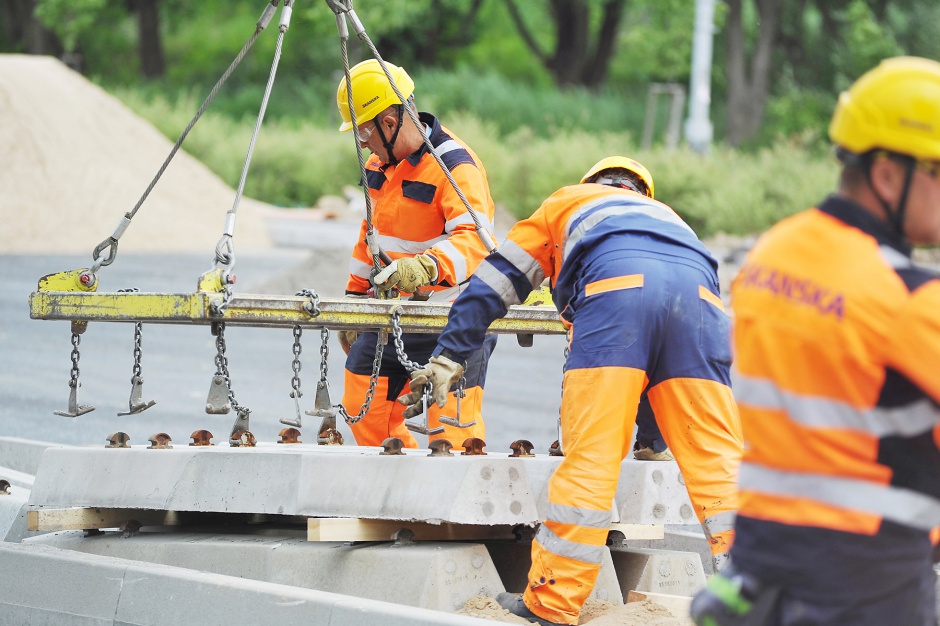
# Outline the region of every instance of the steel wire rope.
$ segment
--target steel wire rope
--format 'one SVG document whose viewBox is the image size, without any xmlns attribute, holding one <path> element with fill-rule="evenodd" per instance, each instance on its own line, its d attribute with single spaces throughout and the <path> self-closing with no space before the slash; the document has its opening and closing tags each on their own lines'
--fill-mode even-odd
<svg viewBox="0 0 940 626">
<path fill-rule="evenodd" d="M 180 135 L 167 157 L 132 210 L 126 213 L 116 228 L 113 234 L 98 244 L 93 251 L 93 263 L 87 272 L 94 278 L 97 272 L 101 267 L 110 265 L 116 258 L 118 241 L 129 226 L 132 219 L 155 187 L 191 130 L 201 117 L 218 92 L 243 59 L 255 42 L 262 30 L 267 27 L 276 10 L 280 0 L 270 0 L 256 24 L 255 30 L 223 74 L 216 83 L 192 119 Z M 109 253 L 107 257 L 100 257 L 101 253 L 105 248 L 109 248 Z"/>
</svg>

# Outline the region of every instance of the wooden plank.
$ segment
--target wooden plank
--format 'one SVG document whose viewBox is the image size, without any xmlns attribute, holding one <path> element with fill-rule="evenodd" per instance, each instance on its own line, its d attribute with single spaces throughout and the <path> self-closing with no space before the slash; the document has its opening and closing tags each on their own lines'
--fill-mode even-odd
<svg viewBox="0 0 940 626">
<path fill-rule="evenodd" d="M 119 528 L 132 519 L 143 526 L 154 525 L 178 525 L 178 515 L 175 511 L 102 508 L 69 508 L 67 509 L 40 509 L 27 511 L 27 529 L 33 531 L 82 530 L 89 529 Z"/>
<path fill-rule="evenodd" d="M 623 533 L 625 540 L 659 540 L 664 539 L 664 525 L 660 524 L 642 524 L 612 523 L 609 530 Z"/>
<path fill-rule="evenodd" d="M 516 538 L 510 525 L 493 526 L 443 523 L 438 524 L 416 521 L 387 520 L 352 518 L 308 518 L 307 541 L 392 541 L 397 531 L 401 529 L 407 529 L 414 533 L 414 540 L 454 540 L 467 541 Z"/>
</svg>

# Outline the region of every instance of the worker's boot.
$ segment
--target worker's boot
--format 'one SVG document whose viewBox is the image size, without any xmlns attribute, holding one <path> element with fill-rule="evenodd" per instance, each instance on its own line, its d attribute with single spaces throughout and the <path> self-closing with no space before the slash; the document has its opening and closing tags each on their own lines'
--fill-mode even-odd
<svg viewBox="0 0 940 626">
<path fill-rule="evenodd" d="M 501 592 L 496 597 L 497 603 L 503 608 L 512 614 L 528 620 L 533 623 L 545 626 L 553 626 L 559 623 L 549 621 L 534 614 L 524 603 L 521 597 L 515 594 L 507 592 Z"/>
<path fill-rule="evenodd" d="M 674 457 L 668 448 L 667 448 L 661 452 L 655 452 L 653 448 L 644 446 L 638 440 L 634 445 L 633 450 L 634 458 L 637 460 L 656 461 L 670 461 L 674 460 Z"/>
</svg>

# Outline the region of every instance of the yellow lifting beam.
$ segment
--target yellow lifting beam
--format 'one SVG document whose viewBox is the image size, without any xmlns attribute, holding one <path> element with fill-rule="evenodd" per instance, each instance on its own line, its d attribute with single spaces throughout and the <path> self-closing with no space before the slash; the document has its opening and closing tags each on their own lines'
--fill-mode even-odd
<svg viewBox="0 0 940 626">
<path fill-rule="evenodd" d="M 295 325 L 336 329 L 356 329 L 391 330 L 391 318 L 399 306 L 401 314 L 399 324 L 403 332 L 440 332 L 445 326 L 450 308 L 449 303 L 372 299 L 322 297 L 318 299 L 318 316 L 309 313 L 311 298 L 302 296 L 232 295 L 223 315 L 213 313 L 212 305 L 222 303 L 223 293 L 211 291 L 171 294 L 164 293 L 47 291 L 41 281 L 39 290 L 30 295 L 30 318 L 36 319 L 92 322 L 138 322 L 180 324 L 210 324 L 224 321 L 227 326 L 288 327 Z M 565 334 L 565 329 L 554 306 L 511 306 L 508 314 L 491 325 L 487 332 L 503 334 Z M 58 286 L 57 281 L 50 281 L 50 287 Z"/>
</svg>

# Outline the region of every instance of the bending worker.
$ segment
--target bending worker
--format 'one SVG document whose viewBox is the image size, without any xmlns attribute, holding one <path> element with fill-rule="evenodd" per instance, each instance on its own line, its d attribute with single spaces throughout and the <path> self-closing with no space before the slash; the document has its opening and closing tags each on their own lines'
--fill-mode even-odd
<svg viewBox="0 0 940 626">
<path fill-rule="evenodd" d="M 841 94 L 828 131 L 842 166 L 838 191 L 813 208 L 781 221 L 758 240 L 733 284 L 736 395 L 747 445 L 740 473 L 740 511 L 731 567 L 695 598 L 692 611 L 699 624 L 839 625 L 937 626 L 930 532 L 940 524 L 940 284 L 936 273 L 913 265 L 911 244 L 940 244 L 940 62 L 903 56 L 883 61 Z"/>
<path fill-rule="evenodd" d="M 645 391 L 684 476 L 688 492 L 706 532 L 719 569 L 732 542 L 736 492 L 736 473 L 741 454 L 739 423 L 729 384 L 730 353 L 729 320 L 720 301 L 716 262 L 691 230 L 671 208 L 653 199 L 653 180 L 646 168 L 632 159 L 616 156 L 601 160 L 575 185 L 556 190 L 530 217 L 514 225 L 503 244 L 478 267 L 467 289 L 456 299 L 429 366 L 412 374 L 412 393 L 401 401 L 417 403 L 429 380 L 435 402 L 444 406 L 451 384 L 461 376 L 464 361 L 484 343 L 486 328 L 550 275 L 555 303 L 563 319 L 572 324 L 561 411 L 562 438 L 565 457 L 549 481 L 549 508 L 532 544 L 532 563 L 523 599 L 507 593 L 497 598 L 505 609 L 541 624 L 577 624 L 581 607 L 592 590 L 602 561 L 622 461 L 630 452 L 630 442 L 641 394 Z"/>
<path fill-rule="evenodd" d="M 342 119 L 341 132 L 354 131 L 361 146 L 372 151 L 366 165 L 366 181 L 373 208 L 373 222 L 379 244 L 394 261 L 373 279 L 381 290 L 396 289 L 406 296 L 420 289 L 432 292 L 432 299 L 453 299 L 460 284 L 466 281 L 487 253 L 469 211 L 424 143 L 426 135 L 471 206 L 492 234 L 495 208 L 484 167 L 474 152 L 429 113 L 418 113 L 421 127 L 417 127 L 404 109 L 414 109 L 414 83 L 404 69 L 385 63 L 406 103 L 398 98 L 377 60 L 367 60 L 350 69 L 357 128 L 353 127 L 349 109 L 346 79 L 342 78 L 337 91 L 337 103 Z M 399 437 L 407 447 L 417 448 L 416 440 L 403 424 L 403 407 L 395 402 L 409 378 L 392 345 L 387 345 L 384 351 L 369 410 L 360 421 L 350 425 L 358 445 L 380 445 L 388 437 Z M 429 439 L 445 438 L 458 447 L 469 437 L 486 438 L 481 406 L 488 358 L 496 343 L 493 337 L 468 354 L 464 396 L 460 408 L 460 422 L 476 421 L 475 427 L 461 428 L 440 424 L 440 408 L 429 408 L 428 429 L 444 426 L 445 431 Z M 367 400 L 376 352 L 377 332 L 342 331 L 339 338 L 347 354 L 343 403 L 349 415 L 356 415 Z M 346 294 L 362 296 L 371 293 L 372 256 L 365 241 L 368 223 L 364 220 L 352 256 Z M 405 333 L 402 337 L 407 358 L 415 362 L 425 363 L 437 343 L 435 334 Z"/>
</svg>

